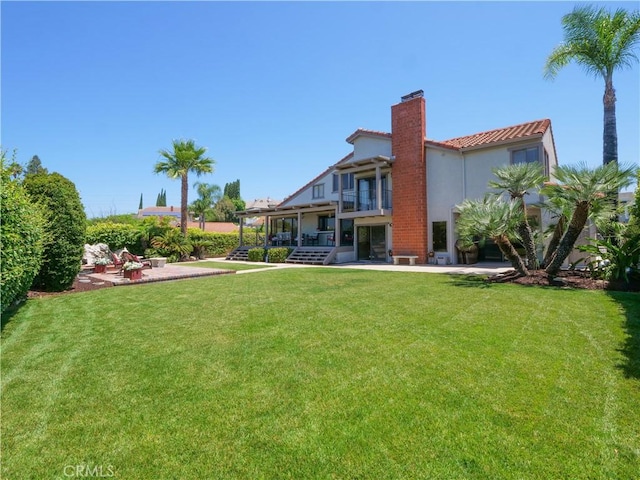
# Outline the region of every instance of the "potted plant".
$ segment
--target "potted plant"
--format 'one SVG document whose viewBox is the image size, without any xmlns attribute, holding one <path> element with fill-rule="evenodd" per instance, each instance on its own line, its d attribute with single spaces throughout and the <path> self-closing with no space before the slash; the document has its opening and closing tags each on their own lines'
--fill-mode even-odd
<svg viewBox="0 0 640 480">
<path fill-rule="evenodd" d="M 112 263 L 110 259 L 106 257 L 97 258 L 94 264 L 94 273 L 105 273 L 106 271 L 107 265 L 111 264 Z"/>
<path fill-rule="evenodd" d="M 123 273 L 124 277 L 133 280 L 138 280 L 142 278 L 142 270 L 143 266 L 141 262 L 129 261 L 123 264 Z"/>
</svg>

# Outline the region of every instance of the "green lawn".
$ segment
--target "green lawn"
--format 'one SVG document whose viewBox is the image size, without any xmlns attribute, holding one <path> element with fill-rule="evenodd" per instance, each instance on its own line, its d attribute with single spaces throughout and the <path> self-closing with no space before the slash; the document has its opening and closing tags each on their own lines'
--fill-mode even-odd
<svg viewBox="0 0 640 480">
<path fill-rule="evenodd" d="M 640 296 L 636 295 L 485 284 L 460 276 L 316 268 L 280 270 L 115 288 L 28 301 L 5 325 L 2 336 L 2 479 L 66 478 L 76 465 L 124 479 L 421 479 L 632 479 L 640 473 Z"/>
<path fill-rule="evenodd" d="M 267 268 L 271 268 L 277 265 L 271 264 L 239 263 L 215 261 L 201 261 L 197 262 L 192 262 L 180 263 L 176 265 L 183 266 L 187 266 L 204 268 L 221 269 L 232 270 L 236 271 L 256 269 Z"/>
</svg>

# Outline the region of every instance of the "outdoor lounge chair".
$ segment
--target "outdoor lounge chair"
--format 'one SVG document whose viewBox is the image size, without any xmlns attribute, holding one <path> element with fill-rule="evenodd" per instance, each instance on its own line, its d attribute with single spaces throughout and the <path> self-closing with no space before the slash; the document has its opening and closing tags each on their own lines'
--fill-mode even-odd
<svg viewBox="0 0 640 480">
<path fill-rule="evenodd" d="M 137 255 L 131 253 L 126 250 L 125 249 L 122 253 L 121 257 L 123 264 L 127 262 L 137 262 L 143 265 L 142 269 L 149 268 L 149 269 L 153 268 L 152 264 L 153 263 L 149 260 L 140 259 Z"/>
</svg>

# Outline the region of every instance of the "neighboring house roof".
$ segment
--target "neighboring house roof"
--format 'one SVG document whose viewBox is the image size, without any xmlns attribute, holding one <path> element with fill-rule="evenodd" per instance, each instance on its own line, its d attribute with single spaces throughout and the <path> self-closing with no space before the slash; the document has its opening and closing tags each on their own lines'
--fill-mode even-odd
<svg viewBox="0 0 640 480">
<path fill-rule="evenodd" d="M 278 206 L 279 206 L 288 201 L 292 199 L 297 195 L 302 192 L 321 178 L 327 174 L 336 167 L 336 166 L 349 160 L 353 157 L 353 151 L 344 157 L 340 160 L 326 169 L 321 173 L 314 178 L 309 182 L 292 194 L 284 199 Z"/>
<path fill-rule="evenodd" d="M 261 209 L 268 208 L 278 205 L 282 200 L 275 200 L 268 197 L 265 199 L 256 199 L 246 204 L 245 211 L 257 210 Z"/>
<path fill-rule="evenodd" d="M 224 233 L 229 233 L 234 232 L 239 230 L 239 226 L 231 222 L 205 222 L 205 230 L 203 230 L 207 232 Z M 188 228 L 200 228 L 199 222 L 188 222 L 187 225 Z"/>
<path fill-rule="evenodd" d="M 485 146 L 489 144 L 506 142 L 544 134 L 551 124 L 550 119 L 544 119 L 503 128 L 491 130 L 466 136 L 460 137 L 438 142 L 433 142 L 444 146 L 448 146 L 459 149 Z"/>
<path fill-rule="evenodd" d="M 147 216 L 160 216 L 158 217 L 167 216 L 172 216 L 177 218 L 181 217 L 180 207 L 171 206 L 161 207 L 156 206 L 152 207 L 147 207 L 143 209 L 138 211 L 138 217 L 141 218 Z"/>
</svg>

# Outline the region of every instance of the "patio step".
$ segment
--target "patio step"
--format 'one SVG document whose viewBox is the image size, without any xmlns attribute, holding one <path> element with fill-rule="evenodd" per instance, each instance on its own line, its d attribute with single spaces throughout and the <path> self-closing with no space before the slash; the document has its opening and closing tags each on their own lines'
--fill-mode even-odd
<svg viewBox="0 0 640 480">
<path fill-rule="evenodd" d="M 333 251 L 333 247 L 299 247 L 292 252 L 286 260 L 286 263 L 308 264 L 315 265 L 324 265 Z"/>
<path fill-rule="evenodd" d="M 235 249 L 226 256 L 226 260 L 248 261 L 248 252 L 251 247 L 246 246 L 242 246 Z"/>
</svg>

